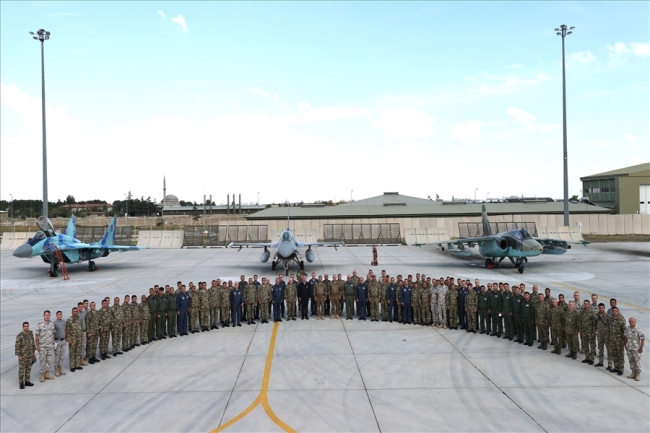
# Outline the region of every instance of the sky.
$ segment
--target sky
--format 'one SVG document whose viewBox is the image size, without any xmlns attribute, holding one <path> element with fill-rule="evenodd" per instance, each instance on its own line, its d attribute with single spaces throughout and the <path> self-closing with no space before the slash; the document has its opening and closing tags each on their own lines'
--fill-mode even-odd
<svg viewBox="0 0 650 433">
<path fill-rule="evenodd" d="M 391 191 L 424 198 L 496 198 L 515 195 L 563 198 L 562 40 L 553 30 L 563 23 L 577 28 L 565 39 L 569 194 L 582 196 L 579 177 L 650 161 L 649 130 L 650 108 L 650 7 L 648 2 L 75 2 L 4 2 L 0 3 L 0 70 L 1 84 L 0 199 L 42 199 L 42 142 L 40 45 L 27 33 L 42 28 L 52 33 L 45 45 L 45 71 L 49 198 L 52 202 L 72 194 L 77 200 L 122 200 L 127 192 L 161 201 L 163 176 L 167 179 L 167 192 L 183 200 L 202 202 L 204 194 L 223 204 L 227 194 L 242 194 L 242 203 L 361 199 Z"/>
</svg>

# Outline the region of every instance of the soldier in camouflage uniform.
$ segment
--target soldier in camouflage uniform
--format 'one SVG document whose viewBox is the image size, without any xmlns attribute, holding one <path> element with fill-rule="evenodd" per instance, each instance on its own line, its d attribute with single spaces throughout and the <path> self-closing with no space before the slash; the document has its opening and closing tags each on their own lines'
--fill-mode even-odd
<svg viewBox="0 0 650 433">
<path fill-rule="evenodd" d="M 97 311 L 95 302 L 91 302 L 89 311 L 87 313 L 85 318 L 87 339 L 86 354 L 89 360 L 90 364 L 93 364 L 100 361 L 96 357 L 99 338 L 99 315 Z"/>
<path fill-rule="evenodd" d="M 197 324 L 199 316 L 200 304 L 199 294 L 197 292 L 195 286 L 191 285 L 190 290 L 190 296 L 189 319 L 189 327 L 192 334 L 199 332 L 198 329 Z"/>
<path fill-rule="evenodd" d="M 123 317 L 121 308 L 119 303 L 119 299 L 117 296 L 114 300 L 114 305 L 110 308 L 111 314 L 111 327 L 112 347 L 112 351 L 114 356 L 119 355 L 124 353 L 121 350 L 122 335 L 123 323 Z"/>
<path fill-rule="evenodd" d="M 381 293 L 381 288 L 379 284 L 376 279 L 376 276 L 372 276 L 370 283 L 368 285 L 369 311 L 370 311 L 371 321 L 378 322 L 380 297 Z"/>
<path fill-rule="evenodd" d="M 428 326 L 431 322 L 431 312 L 430 307 L 431 303 L 430 294 L 430 283 L 429 278 L 423 282 L 421 290 L 420 297 L 420 304 L 422 320 L 422 326 Z"/>
<path fill-rule="evenodd" d="M 413 324 L 422 324 L 421 311 L 421 293 L 422 289 L 421 284 L 418 277 L 412 285 L 411 297 L 412 303 L 412 308 Z"/>
<path fill-rule="evenodd" d="M 297 292 L 297 287 L 293 278 L 290 278 L 288 283 L 285 287 L 284 292 L 284 296 L 286 300 L 287 312 L 287 320 L 296 320 Z"/>
<path fill-rule="evenodd" d="M 43 315 L 44 320 L 38 323 L 35 332 L 35 339 L 36 349 L 39 353 L 40 375 L 40 382 L 53 379 L 53 378 L 50 374 L 51 365 L 54 353 L 55 337 L 56 331 L 53 322 L 50 321 L 51 314 L 49 310 L 46 310 Z"/>
<path fill-rule="evenodd" d="M 568 312 L 568 305 L 565 300 L 564 294 L 560 294 L 558 297 L 558 306 L 564 311 L 565 315 L 565 317 Z M 567 346 L 566 329 L 562 330 L 561 335 L 562 348 L 566 348 Z"/>
<path fill-rule="evenodd" d="M 547 350 L 548 345 L 549 313 L 549 309 L 548 304 L 544 302 L 543 295 L 538 293 L 538 301 L 535 307 L 535 313 L 536 323 L 540 345 L 536 348 L 540 349 Z"/>
<path fill-rule="evenodd" d="M 467 332 L 476 333 L 477 324 L 476 322 L 477 318 L 476 314 L 478 310 L 478 294 L 473 290 L 469 290 L 469 291 L 465 298 L 465 305 L 464 307 L 466 311 L 468 327 Z"/>
<path fill-rule="evenodd" d="M 454 283 L 451 283 L 451 290 L 447 293 L 445 301 L 449 317 L 450 329 L 458 329 L 458 292 Z"/>
<path fill-rule="evenodd" d="M 108 348 L 111 331 L 112 319 L 112 311 L 108 307 L 108 301 L 104 300 L 102 303 L 102 309 L 98 311 L 99 321 L 99 326 L 98 331 L 100 339 L 99 345 L 100 347 L 100 355 L 101 361 L 111 357 L 108 354 Z"/>
<path fill-rule="evenodd" d="M 257 292 L 256 287 L 252 284 L 253 282 L 252 278 L 249 278 L 248 284 L 246 286 L 246 290 L 244 290 L 244 299 L 247 316 L 248 325 L 255 324 L 254 318 L 255 314 L 255 310 L 258 305 Z"/>
<path fill-rule="evenodd" d="M 330 289 L 329 295 L 331 306 L 331 319 L 340 319 L 340 313 L 339 306 L 340 308 L 341 291 L 342 285 L 338 278 L 334 273 Z"/>
<path fill-rule="evenodd" d="M 140 346 L 140 343 L 138 343 L 138 338 L 139 330 L 141 323 L 140 312 L 140 308 L 137 301 L 138 299 L 136 295 L 131 295 L 131 311 L 132 317 L 131 338 L 130 337 L 132 347 Z"/>
<path fill-rule="evenodd" d="M 16 336 L 15 347 L 15 354 L 18 358 L 19 367 L 18 371 L 19 385 L 20 389 L 24 389 L 25 386 L 33 386 L 33 383 L 30 382 L 31 370 L 33 363 L 35 363 L 35 342 L 33 332 L 29 330 L 29 322 L 24 322 L 22 326 L 22 331 Z"/>
<path fill-rule="evenodd" d="M 219 321 L 219 314 L 221 299 L 221 295 L 220 280 L 212 280 L 210 289 L 208 289 L 209 294 L 210 312 L 210 329 L 219 329 L 218 325 Z"/>
<path fill-rule="evenodd" d="M 597 323 L 596 314 L 591 310 L 589 301 L 587 299 L 580 311 L 581 320 L 580 325 L 580 335 L 582 343 L 582 348 L 586 358 L 582 362 L 590 365 L 594 365 L 595 349 L 595 340 Z"/>
<path fill-rule="evenodd" d="M 142 295 L 141 299 L 141 303 L 139 305 L 139 311 L 140 323 L 139 321 L 140 338 L 141 344 L 149 344 L 148 335 L 149 323 L 150 319 L 150 315 L 149 308 L 146 296 Z"/>
<path fill-rule="evenodd" d="M 238 287 L 241 291 L 243 293 L 244 301 L 246 300 L 248 289 L 248 284 L 246 280 L 244 275 L 240 275 L 240 281 Z M 247 314 L 246 307 L 245 303 L 243 303 L 240 310 L 241 312 L 241 317 L 243 320 L 247 320 Z"/>
<path fill-rule="evenodd" d="M 130 302 L 130 296 L 126 295 L 123 303 L 121 308 L 122 310 L 122 349 L 125 353 L 131 350 L 131 340 L 133 320 L 133 316 L 131 307 Z"/>
<path fill-rule="evenodd" d="M 441 277 L 435 290 L 436 300 L 432 300 L 435 306 L 434 313 L 434 317 L 438 327 L 441 328 L 446 328 L 447 324 L 447 307 L 446 303 L 447 295 L 449 290 L 447 285 L 445 285 Z"/>
<path fill-rule="evenodd" d="M 628 354 L 628 358 L 632 372 L 632 374 L 626 377 L 629 379 L 635 379 L 636 381 L 640 381 L 641 367 L 641 355 L 643 351 L 644 343 L 644 334 L 636 325 L 636 319 L 632 316 L 629 320 L 630 326 L 625 329 L 624 336 L 624 344 Z"/>
<path fill-rule="evenodd" d="M 554 350 L 550 353 L 561 354 L 562 344 L 561 338 L 562 330 L 564 326 L 565 322 L 565 317 L 564 310 L 558 306 L 558 301 L 555 299 L 553 299 L 550 311 L 551 339 L 551 343 L 554 347 Z"/>
<path fill-rule="evenodd" d="M 325 274 L 323 282 L 326 288 L 326 292 L 324 306 L 324 315 L 330 315 L 331 311 L 330 293 L 331 289 L 331 282 L 329 278 L 328 274 Z"/>
<path fill-rule="evenodd" d="M 566 357 L 571 357 L 572 359 L 576 359 L 579 350 L 578 335 L 580 329 L 581 319 L 579 313 L 575 309 L 574 301 L 570 301 L 568 305 L 568 312 L 566 313 L 565 320 L 564 335 L 569 346 L 570 354 Z"/>
<path fill-rule="evenodd" d="M 221 317 L 221 322 L 224 327 L 230 325 L 231 305 L 230 298 L 231 288 L 232 290 L 231 284 L 229 284 L 224 281 L 222 284 L 220 295 Z"/>
<path fill-rule="evenodd" d="M 66 320 L 66 341 L 69 346 L 69 353 L 70 371 L 73 372 L 78 369 L 79 370 L 83 369 L 80 365 L 82 337 L 83 331 L 81 323 L 81 319 L 78 315 L 78 310 L 76 307 L 72 309 L 72 316 Z M 119 298 L 117 298 L 119 304 Z"/>
<path fill-rule="evenodd" d="M 623 350 L 624 342 L 624 336 L 626 327 L 625 320 L 620 316 L 618 307 L 612 307 L 613 315 L 610 319 L 610 324 L 609 329 L 610 333 L 609 337 L 610 343 L 610 347 L 612 350 L 614 368 L 610 371 L 619 375 L 623 375 L 624 367 L 624 354 Z"/>
<path fill-rule="evenodd" d="M 272 287 L 266 278 L 262 278 L 262 283 L 258 291 L 258 297 L 260 316 L 261 323 L 268 323 L 268 311 L 269 313 L 268 305 L 270 305 L 271 297 L 271 291 Z M 284 300 L 281 301 L 284 303 Z"/>
<path fill-rule="evenodd" d="M 594 367 L 602 367 L 603 366 L 605 348 L 607 348 L 608 354 L 608 370 L 611 370 L 612 359 L 609 342 L 609 317 L 606 313 L 604 304 L 600 303 L 598 306 L 598 312 L 596 315 L 596 328 L 599 362 Z"/>
<path fill-rule="evenodd" d="M 324 308 L 326 296 L 327 289 L 323 281 L 321 276 L 319 276 L 317 281 L 314 287 L 314 298 L 316 302 L 316 308 L 317 320 L 324 320 Z"/>
<path fill-rule="evenodd" d="M 199 320 L 200 328 L 201 332 L 209 331 L 209 322 L 210 324 L 209 315 L 210 310 L 209 293 L 207 290 L 207 283 L 199 282 L 198 289 L 199 315 Z"/>
</svg>

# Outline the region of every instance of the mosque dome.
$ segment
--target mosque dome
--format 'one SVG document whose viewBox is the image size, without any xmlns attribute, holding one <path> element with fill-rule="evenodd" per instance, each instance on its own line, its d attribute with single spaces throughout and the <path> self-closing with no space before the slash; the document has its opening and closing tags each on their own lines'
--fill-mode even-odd
<svg viewBox="0 0 650 433">
<path fill-rule="evenodd" d="M 174 195 L 170 194 L 169 194 L 165 196 L 164 201 L 165 205 L 168 206 L 180 206 L 180 203 L 178 197 Z"/>
</svg>

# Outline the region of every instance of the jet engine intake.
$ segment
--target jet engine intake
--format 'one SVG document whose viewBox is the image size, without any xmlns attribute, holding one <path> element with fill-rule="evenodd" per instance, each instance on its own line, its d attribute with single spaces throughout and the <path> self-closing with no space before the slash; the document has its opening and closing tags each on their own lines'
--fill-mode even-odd
<svg viewBox="0 0 650 433">
<path fill-rule="evenodd" d="M 499 241 L 499 245 L 500 249 L 505 250 L 508 248 L 509 244 L 508 240 L 504 238 L 503 238 Z"/>
</svg>

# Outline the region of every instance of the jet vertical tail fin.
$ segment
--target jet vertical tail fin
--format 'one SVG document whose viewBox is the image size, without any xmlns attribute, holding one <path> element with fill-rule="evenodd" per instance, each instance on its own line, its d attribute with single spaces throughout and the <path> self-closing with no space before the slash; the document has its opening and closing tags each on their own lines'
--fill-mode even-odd
<svg viewBox="0 0 650 433">
<path fill-rule="evenodd" d="M 482 205 L 482 216 L 483 232 L 483 236 L 488 236 L 492 235 L 492 232 L 485 205 Z"/>
<path fill-rule="evenodd" d="M 76 217 L 73 215 L 71 215 L 67 227 L 65 231 L 65 235 L 76 239 L 77 237 L 76 224 Z"/>
<path fill-rule="evenodd" d="M 115 216 L 114 216 L 109 224 L 108 228 L 101 241 L 100 242 L 101 245 L 107 246 L 111 246 L 115 245 L 115 241 L 116 227 L 117 220 Z"/>
</svg>

